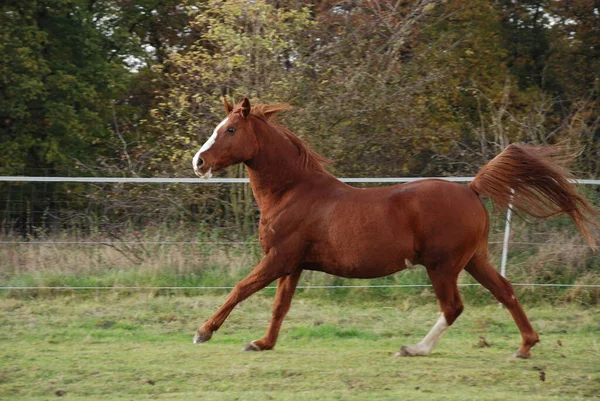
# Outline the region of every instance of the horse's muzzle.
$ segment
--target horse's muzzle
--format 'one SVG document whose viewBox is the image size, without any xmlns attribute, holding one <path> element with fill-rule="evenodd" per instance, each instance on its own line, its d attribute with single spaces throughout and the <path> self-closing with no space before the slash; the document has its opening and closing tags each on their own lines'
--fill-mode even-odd
<svg viewBox="0 0 600 401">
<path fill-rule="evenodd" d="M 214 165 L 207 166 L 204 158 L 200 157 L 200 152 L 198 152 L 192 161 L 193 169 L 196 175 L 201 178 L 209 178 L 212 176 L 212 172 Z"/>
<path fill-rule="evenodd" d="M 201 178 L 206 179 L 211 178 L 214 167 L 214 165 L 210 165 L 210 166 L 202 164 L 202 166 L 198 166 L 198 167 L 194 169 L 196 175 Z"/>
<path fill-rule="evenodd" d="M 199 157 L 196 163 L 196 167 L 195 165 L 194 167 L 199 169 L 200 168 L 204 165 L 204 159 L 200 157 Z"/>
</svg>

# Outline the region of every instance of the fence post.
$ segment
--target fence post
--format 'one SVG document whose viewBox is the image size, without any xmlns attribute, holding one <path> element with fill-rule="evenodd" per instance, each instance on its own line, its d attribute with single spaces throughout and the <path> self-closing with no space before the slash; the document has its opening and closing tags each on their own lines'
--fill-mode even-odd
<svg viewBox="0 0 600 401">
<path fill-rule="evenodd" d="M 501 269 L 500 273 L 502 277 L 506 277 L 506 268 L 508 249 L 508 243 L 510 235 L 511 224 L 512 212 L 512 203 L 509 203 L 506 216 L 505 230 L 504 234 L 502 254 L 501 263 Z M 512 194 L 511 198 L 514 197 L 514 190 L 511 189 Z M 502 303 L 499 303 L 499 307 L 502 307 Z"/>
<path fill-rule="evenodd" d="M 508 248 L 508 243 L 510 235 L 511 224 L 512 210 L 512 204 L 510 204 L 507 212 L 506 219 L 504 236 L 503 243 L 502 255 L 501 264 L 501 272 L 500 272 L 503 277 L 506 277 L 506 268 Z"/>
</svg>

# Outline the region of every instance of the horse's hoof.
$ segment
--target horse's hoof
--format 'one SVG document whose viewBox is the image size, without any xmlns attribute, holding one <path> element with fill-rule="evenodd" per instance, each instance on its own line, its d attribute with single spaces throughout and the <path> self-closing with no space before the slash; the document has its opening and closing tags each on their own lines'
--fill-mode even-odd
<svg viewBox="0 0 600 401">
<path fill-rule="evenodd" d="M 513 356 L 516 358 L 527 359 L 531 358 L 531 354 L 532 353 L 528 352 L 517 351 Z"/>
<path fill-rule="evenodd" d="M 242 348 L 242 351 L 262 351 L 262 349 L 257 345 L 256 345 L 255 341 L 252 341 L 248 343 Z"/>
<path fill-rule="evenodd" d="M 408 347 L 406 346 L 402 346 L 400 350 L 393 355 L 396 357 L 407 357 L 416 356 L 416 354 L 411 353 Z"/>
<path fill-rule="evenodd" d="M 211 339 L 212 335 L 212 333 L 208 333 L 197 331 L 194 337 L 193 342 L 194 344 L 198 344 L 209 341 Z"/>
</svg>

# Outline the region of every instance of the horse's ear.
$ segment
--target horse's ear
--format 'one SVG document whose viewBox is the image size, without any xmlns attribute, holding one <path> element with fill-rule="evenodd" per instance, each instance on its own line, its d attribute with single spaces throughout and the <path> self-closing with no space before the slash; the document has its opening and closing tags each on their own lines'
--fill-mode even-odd
<svg viewBox="0 0 600 401">
<path fill-rule="evenodd" d="M 233 109 L 233 108 L 227 101 L 225 97 L 223 97 L 223 102 L 225 110 L 227 115 L 229 115 Z"/>
<path fill-rule="evenodd" d="M 251 109 L 250 101 L 245 97 L 242 102 L 241 109 L 242 114 L 244 118 L 247 118 L 250 113 Z"/>
</svg>

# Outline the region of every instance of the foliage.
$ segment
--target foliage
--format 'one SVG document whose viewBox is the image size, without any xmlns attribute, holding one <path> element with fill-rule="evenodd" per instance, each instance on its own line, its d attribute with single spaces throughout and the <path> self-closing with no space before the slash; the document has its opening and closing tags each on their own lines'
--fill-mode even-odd
<svg viewBox="0 0 600 401">
<path fill-rule="evenodd" d="M 510 142 L 556 143 L 562 141 L 574 150 L 584 145 L 584 155 L 579 166 L 587 175 L 596 173 L 599 163 L 591 160 L 597 153 L 597 102 L 593 54 L 573 49 L 574 45 L 593 33 L 594 14 L 584 1 L 574 9 L 562 3 L 534 1 L 519 3 L 478 1 L 468 6 L 460 2 L 417 1 L 409 2 L 319 3 L 298 18 L 277 19 L 282 9 L 295 10 L 294 1 L 283 4 L 229 2 L 224 8 L 217 2 L 198 7 L 192 26 L 209 27 L 200 40 L 184 51 L 173 54 L 165 66 L 174 72 L 167 74 L 169 88 L 162 96 L 153 121 L 161 130 L 172 133 L 157 148 L 171 158 L 171 163 L 162 163 L 171 168 L 201 129 L 203 139 L 221 118 L 219 96 L 253 96 L 258 101 L 287 101 L 300 107 L 284 118 L 286 123 L 328 157 L 337 162 L 330 168 L 339 175 L 439 175 L 472 173 Z M 570 77 L 558 70 L 573 53 L 585 54 L 580 63 L 588 63 L 581 77 Z M 271 19 L 266 30 L 248 15 L 259 15 Z M 576 31 L 565 31 L 570 25 L 578 27 Z"/>
<path fill-rule="evenodd" d="M 163 168 L 180 170 L 188 167 L 192 155 L 210 134 L 216 124 L 223 119 L 222 95 L 237 97 L 244 95 L 275 101 L 285 99 L 293 82 L 299 78 L 297 69 L 301 68 L 303 50 L 299 48 L 302 38 L 310 24 L 308 9 L 288 10 L 274 7 L 261 0 L 254 2 L 236 1 L 217 1 L 198 6 L 191 10 L 194 15 L 190 26 L 198 30 L 204 29 L 198 40 L 183 52 L 171 54 L 165 65 L 164 79 L 169 83 L 167 91 L 159 96 L 158 108 L 153 111 L 154 122 L 162 132 L 168 133 L 160 137 L 155 161 Z"/>
<path fill-rule="evenodd" d="M 340 2 L 209 0 L 93 0 L 23 1 L 8 0 L 0 8 L 0 174 L 155 176 L 190 176 L 190 158 L 222 118 L 221 95 L 235 101 L 247 95 L 257 102 L 288 102 L 297 108 L 283 115 L 283 123 L 334 162 L 327 167 L 338 176 L 435 176 L 472 174 L 510 142 L 559 143 L 580 155 L 574 163 L 577 174 L 590 179 L 600 174 L 599 21 L 598 3 L 591 0 L 551 0 L 453 2 L 436 0 Z M 107 235 L 120 237 L 131 228 L 155 223 L 176 225 L 183 221 L 210 226 L 241 227 L 240 237 L 252 236 L 257 211 L 248 186 L 222 188 L 123 186 L 57 186 L 49 195 L 31 202 L 20 195 L 40 192 L 34 185 L 1 185 L 7 229 L 29 234 L 65 226 L 66 220 L 107 228 Z M 221 174 L 243 176 L 244 169 L 230 168 Z"/>
<path fill-rule="evenodd" d="M 1 85 L 3 95 L 0 107 L 1 135 L 4 144 L 0 162 L 5 173 L 17 168 L 38 168 L 71 165 L 75 159 L 92 160 L 85 155 L 96 148 L 109 136 L 110 130 L 102 122 L 102 115 L 107 113 L 106 103 L 116 95 L 115 82 L 121 72 L 109 64 L 99 62 L 104 55 L 101 37 L 90 25 L 82 23 L 88 19 L 82 8 L 76 7 L 69 1 L 57 1 L 50 9 L 43 2 L 5 2 L 0 13 L 2 34 L 0 53 L 4 70 Z"/>
</svg>

